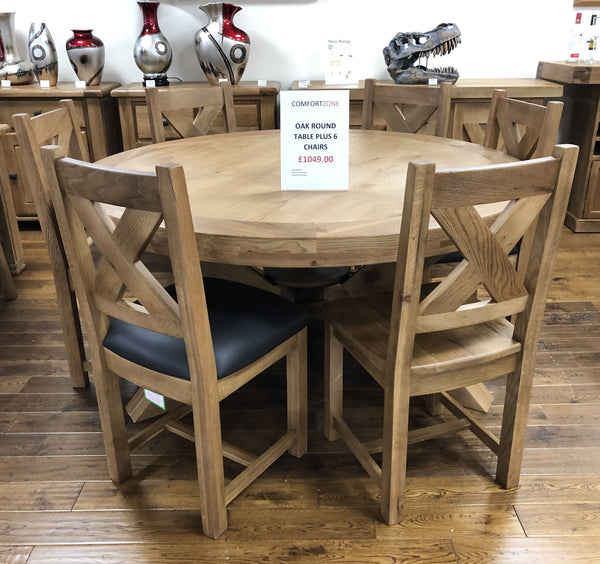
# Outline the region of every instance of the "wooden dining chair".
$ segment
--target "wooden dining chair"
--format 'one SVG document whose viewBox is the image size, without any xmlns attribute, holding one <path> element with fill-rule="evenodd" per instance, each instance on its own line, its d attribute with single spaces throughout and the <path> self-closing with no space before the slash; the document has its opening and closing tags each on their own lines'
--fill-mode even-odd
<svg viewBox="0 0 600 564">
<path fill-rule="evenodd" d="M 447 82 L 442 82 L 438 86 L 416 85 L 406 85 L 379 83 L 374 79 L 366 79 L 364 86 L 364 96 L 361 129 L 371 129 L 376 127 L 373 118 L 376 113 L 382 117 L 391 131 L 410 133 L 420 133 L 435 113 L 435 135 L 441 137 L 447 137 L 449 125 L 452 85 Z"/>
<path fill-rule="evenodd" d="M 215 539 L 227 529 L 227 504 L 286 451 L 299 458 L 307 449 L 306 329 L 308 317 L 305 311 L 280 296 L 231 281 L 203 278 L 183 168 L 175 164 L 157 165 L 155 174 L 108 168 L 64 157 L 62 147 L 46 147 L 41 150 L 57 216 L 85 322 L 110 477 L 118 483 L 132 476 L 131 451 L 166 428 L 194 442 L 200 488 L 202 531 Z M 219 403 L 259 374 L 283 357 L 287 362 L 287 431 L 259 455 L 221 441 Z M 182 404 L 128 437 L 119 385 L 120 378 Z M 157 229 L 163 230 L 171 258 L 174 284 L 164 288 L 143 262 L 144 252 Z M 246 467 L 225 485 L 223 456 Z M 107 216 L 103 204 L 118 206 L 124 210 L 117 224 Z M 103 259 L 94 262 L 88 239 L 92 240 Z M 191 412 L 194 426 L 180 420 Z"/>
<path fill-rule="evenodd" d="M 330 441 L 341 437 L 380 488 L 382 516 L 388 525 L 401 521 L 405 483 L 408 445 L 444 434 L 469 429 L 497 456 L 496 481 L 505 488 L 516 487 L 519 481 L 537 340 L 578 153 L 577 146 L 556 146 L 552 157 L 476 168 L 437 170 L 434 163 L 410 163 L 407 178 L 393 294 L 326 302 L 323 309 L 326 320 L 325 432 Z M 343 350 L 348 351 L 383 388 L 383 438 L 357 437 L 343 415 Z M 504 376 L 506 389 L 500 435 L 496 436 L 449 395 L 447 391 Z M 422 273 L 426 255 L 449 237 L 466 258 L 445 278 L 427 294 L 422 285 Z M 409 398 L 437 394 L 447 411 L 433 418 L 432 425 L 409 431 Z M 527 268 L 520 273 L 506 255 L 520 238 L 530 245 Z M 484 204 L 499 204 L 503 209 L 492 226 L 488 226 L 475 207 Z M 474 292 L 485 289 L 479 300 L 471 302 Z M 372 456 L 382 452 L 381 466 Z"/>
<path fill-rule="evenodd" d="M 19 144 L 25 178 L 36 207 L 37 215 L 47 246 L 54 280 L 70 376 L 74 387 L 85 387 L 88 382 L 89 363 L 87 363 L 77 303 L 71 281 L 64 248 L 58 228 L 41 158 L 40 149 L 43 144 L 54 143 L 68 148 L 71 155 L 77 159 L 89 160 L 89 152 L 82 133 L 82 118 L 78 115 L 73 100 L 60 100 L 60 108 L 32 117 L 27 114 L 13 114 L 13 123 Z"/>
<path fill-rule="evenodd" d="M 224 132 L 228 133 L 236 130 L 236 119 L 231 84 L 226 81 L 221 81 L 218 86 L 208 86 L 204 88 L 196 88 L 192 90 L 182 89 L 168 89 L 153 87 L 145 88 L 146 105 L 149 117 L 152 142 L 157 143 L 167 141 L 165 126 L 170 126 L 176 135 L 183 138 L 206 135 L 210 130 L 218 115 L 222 114 L 224 122 Z"/>
<path fill-rule="evenodd" d="M 551 101 L 545 106 L 521 100 L 507 98 L 507 90 L 497 89 L 493 94 L 487 122 L 483 145 L 487 147 L 503 149 L 507 153 L 521 160 L 542 157 L 551 155 L 557 140 L 561 117 L 564 103 L 557 101 Z"/>
</svg>

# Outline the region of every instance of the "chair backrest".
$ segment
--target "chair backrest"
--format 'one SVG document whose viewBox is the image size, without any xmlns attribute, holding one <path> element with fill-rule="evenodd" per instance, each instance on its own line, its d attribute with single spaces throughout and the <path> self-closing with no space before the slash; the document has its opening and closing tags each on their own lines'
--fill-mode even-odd
<svg viewBox="0 0 600 564">
<path fill-rule="evenodd" d="M 436 117 L 435 136 L 446 137 L 448 133 L 452 88 L 452 84 L 443 81 L 439 86 L 415 85 L 405 85 L 378 83 L 373 79 L 366 79 L 364 87 L 364 97 L 361 129 L 373 129 L 373 117 L 375 109 L 383 117 L 392 131 L 411 133 L 418 133 L 429 121 L 436 111 Z"/>
<path fill-rule="evenodd" d="M 40 147 L 49 144 L 54 144 L 69 148 L 69 154 L 75 158 L 83 160 L 89 160 L 89 151 L 81 132 L 82 124 L 82 119 L 77 113 L 73 100 L 60 100 L 60 108 L 32 117 L 23 113 L 13 115 L 13 123 L 20 147 L 25 172 L 36 208 L 39 221 L 47 241 L 54 241 L 59 231 L 55 224 L 52 203 L 45 179 L 45 172 L 41 160 Z"/>
<path fill-rule="evenodd" d="M 558 242 L 563 224 L 578 151 L 577 146 L 557 146 L 552 157 L 485 167 L 436 171 L 434 163 L 410 164 L 407 179 L 392 315 L 390 347 L 395 347 L 390 366 L 399 366 L 398 362 L 409 371 L 415 334 L 458 328 L 511 317 L 515 325 L 513 338 L 523 344 L 523 353 L 532 362 Z M 440 231 L 451 240 L 465 258 L 424 298 L 414 300 L 421 292 L 422 273 L 425 256 L 433 253 L 439 243 Z M 490 227 L 479 214 L 475 206 L 500 203 L 503 209 Z M 528 262 L 518 268 L 507 258 L 509 252 L 520 239 L 530 247 L 518 259 Z M 472 302 L 470 297 L 483 285 L 490 297 L 489 301 Z M 429 230 L 432 219 L 439 225 L 438 229 Z"/>
<path fill-rule="evenodd" d="M 184 339 L 192 387 L 201 386 L 210 398 L 215 398 L 217 377 L 202 276 L 183 168 L 174 164 L 158 165 L 155 173 L 113 169 L 64 157 L 61 147 L 44 147 L 42 153 L 61 233 L 74 274 L 77 295 L 86 325 L 93 367 L 98 363 L 103 373 L 107 370 L 106 352 L 103 343 L 112 318 L 152 331 Z M 172 265 L 177 297 L 177 302 L 140 259 L 157 229 L 163 223 Z M 174 399 L 180 399 L 182 387 L 191 384 L 163 374 L 155 373 L 154 381 L 147 381 L 147 388 L 157 390 L 174 388 Z M 123 212 L 116 228 L 102 204 L 123 207 Z M 95 262 L 91 249 L 90 239 L 102 259 Z"/>
<path fill-rule="evenodd" d="M 207 135 L 217 116 L 222 112 L 224 123 L 224 132 L 233 132 L 236 128 L 236 124 L 232 90 L 229 82 L 223 81 L 217 86 L 208 85 L 203 88 L 175 88 L 169 89 L 153 87 L 146 88 L 146 103 L 148 111 L 152 141 L 156 143 L 166 141 L 164 119 L 181 138 Z"/>
<path fill-rule="evenodd" d="M 550 156 L 557 141 L 558 132 L 564 103 L 557 101 L 551 101 L 545 106 L 525 101 L 508 98 L 506 90 L 498 89 L 494 91 L 488 117 L 483 145 L 487 147 L 498 148 L 503 145 L 505 152 L 521 160 Z"/>
</svg>

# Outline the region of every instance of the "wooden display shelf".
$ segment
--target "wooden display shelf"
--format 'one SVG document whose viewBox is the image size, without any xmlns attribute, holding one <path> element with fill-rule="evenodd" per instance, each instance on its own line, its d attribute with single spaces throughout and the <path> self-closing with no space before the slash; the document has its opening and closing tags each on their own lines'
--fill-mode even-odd
<svg viewBox="0 0 600 564">
<path fill-rule="evenodd" d="M 119 86 L 118 82 L 110 82 L 84 88 L 76 88 L 74 83 L 58 83 L 55 87 L 43 88 L 37 82 L 24 85 L 15 85 L 5 88 L 0 88 L 0 123 L 12 126 L 12 115 L 18 113 L 26 113 L 32 116 L 58 108 L 59 100 L 69 98 L 74 100 L 76 111 L 80 113 L 84 127 L 82 132 L 88 144 L 91 160 L 97 160 L 121 150 L 114 100 L 110 96 L 110 91 Z M 0 204 L 0 235 L 11 271 L 18 273 L 24 266 L 21 246 L 16 236 L 10 236 L 13 231 L 10 227 L 17 220 L 37 220 L 37 214 L 26 176 L 22 167 L 20 151 L 15 133 L 11 132 L 2 135 L 1 146 L 3 162 L 0 183 L 3 192 Z"/>
<path fill-rule="evenodd" d="M 280 88 L 280 82 L 268 81 L 265 86 L 259 86 L 257 82 L 243 81 L 233 87 L 233 94 L 236 113 L 236 119 L 238 130 L 273 129 L 277 127 L 277 98 Z M 123 146 L 125 150 L 151 143 L 150 131 L 145 101 L 144 86 L 140 83 L 131 83 L 112 90 L 111 94 L 118 102 Z M 166 87 L 160 87 L 176 90 L 185 90 L 212 87 L 208 82 L 184 82 L 172 84 Z M 215 124 L 215 131 L 219 132 L 219 124 Z"/>
<path fill-rule="evenodd" d="M 580 147 L 580 151 L 567 213 L 566 223 L 574 232 L 600 232 L 600 63 L 569 63 L 552 61 L 539 63 L 537 74 L 539 78 L 562 84 L 564 91 L 562 99 L 565 105 L 562 118 L 559 141 L 563 143 L 574 143 Z"/>
<path fill-rule="evenodd" d="M 536 78 L 501 78 L 479 79 L 460 78 L 453 86 L 449 131 L 452 138 L 466 140 L 479 143 L 483 142 L 490 102 L 494 89 L 505 89 L 509 97 L 531 101 L 537 103 L 544 103 L 550 99 L 557 99 L 562 96 L 563 88 L 557 84 Z M 364 80 L 355 85 L 326 85 L 324 81 L 310 81 L 307 89 L 348 89 L 350 93 L 350 121 L 351 127 L 359 127 L 361 122 Z M 433 133 L 435 122 L 426 125 L 425 133 Z M 301 81 L 295 81 L 292 85 L 292 90 L 300 89 Z M 392 84 L 392 80 L 384 80 L 380 82 Z M 380 118 L 374 122 L 384 124 Z"/>
</svg>

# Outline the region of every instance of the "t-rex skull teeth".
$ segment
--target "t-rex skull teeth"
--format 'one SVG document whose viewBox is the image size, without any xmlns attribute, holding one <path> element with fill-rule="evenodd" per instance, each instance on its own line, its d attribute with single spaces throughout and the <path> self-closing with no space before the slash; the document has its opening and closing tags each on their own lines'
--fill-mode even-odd
<svg viewBox="0 0 600 564">
<path fill-rule="evenodd" d="M 430 79 L 435 78 L 439 81 L 456 82 L 459 76 L 457 69 L 450 67 L 428 69 L 427 64 L 429 57 L 446 55 L 456 48 L 461 41 L 461 34 L 457 25 L 452 23 L 441 23 L 433 30 L 426 32 L 399 32 L 383 50 L 384 58 L 390 75 L 396 83 L 403 84 L 428 83 Z M 420 64 L 425 59 L 425 65 Z"/>
</svg>

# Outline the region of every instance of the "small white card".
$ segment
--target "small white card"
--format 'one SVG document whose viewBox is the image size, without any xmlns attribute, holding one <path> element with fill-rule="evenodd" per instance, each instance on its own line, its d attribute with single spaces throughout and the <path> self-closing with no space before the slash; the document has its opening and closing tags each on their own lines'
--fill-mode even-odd
<svg viewBox="0 0 600 564">
<path fill-rule="evenodd" d="M 0 87 L 3 88 L 9 88 L 11 87 L 11 83 L 10 80 L 1 80 L 0 83 Z"/>
<path fill-rule="evenodd" d="M 429 78 L 428 81 L 428 85 L 431 86 L 435 86 L 439 83 L 438 82 L 437 78 Z"/>
<path fill-rule="evenodd" d="M 40 88 L 50 88 L 50 81 L 48 80 L 39 80 Z"/>
<path fill-rule="evenodd" d="M 257 83 L 258 86 L 261 87 L 267 87 L 267 80 L 258 80 Z"/>
<path fill-rule="evenodd" d="M 86 84 L 85 81 L 80 80 L 76 80 L 78 81 L 75 81 L 75 88 L 81 89 L 85 89 L 86 88 Z"/>
<path fill-rule="evenodd" d="M 329 39 L 327 42 L 326 51 L 324 57 L 324 72 L 326 84 L 355 84 L 358 82 L 356 73 L 351 41 L 343 39 Z"/>
<path fill-rule="evenodd" d="M 281 190 L 348 190 L 349 174 L 349 90 L 296 90 L 280 92 L 281 177 Z"/>
<path fill-rule="evenodd" d="M 301 80 L 299 81 L 298 82 L 298 87 L 301 88 L 308 88 L 310 85 L 310 80 Z"/>
<path fill-rule="evenodd" d="M 146 389 L 144 389 L 144 394 L 147 400 L 156 405 L 165 411 L 165 401 L 164 396 Z"/>
<path fill-rule="evenodd" d="M 145 86 L 148 87 L 155 87 L 155 80 L 150 80 L 150 79 L 145 81 Z"/>
</svg>

